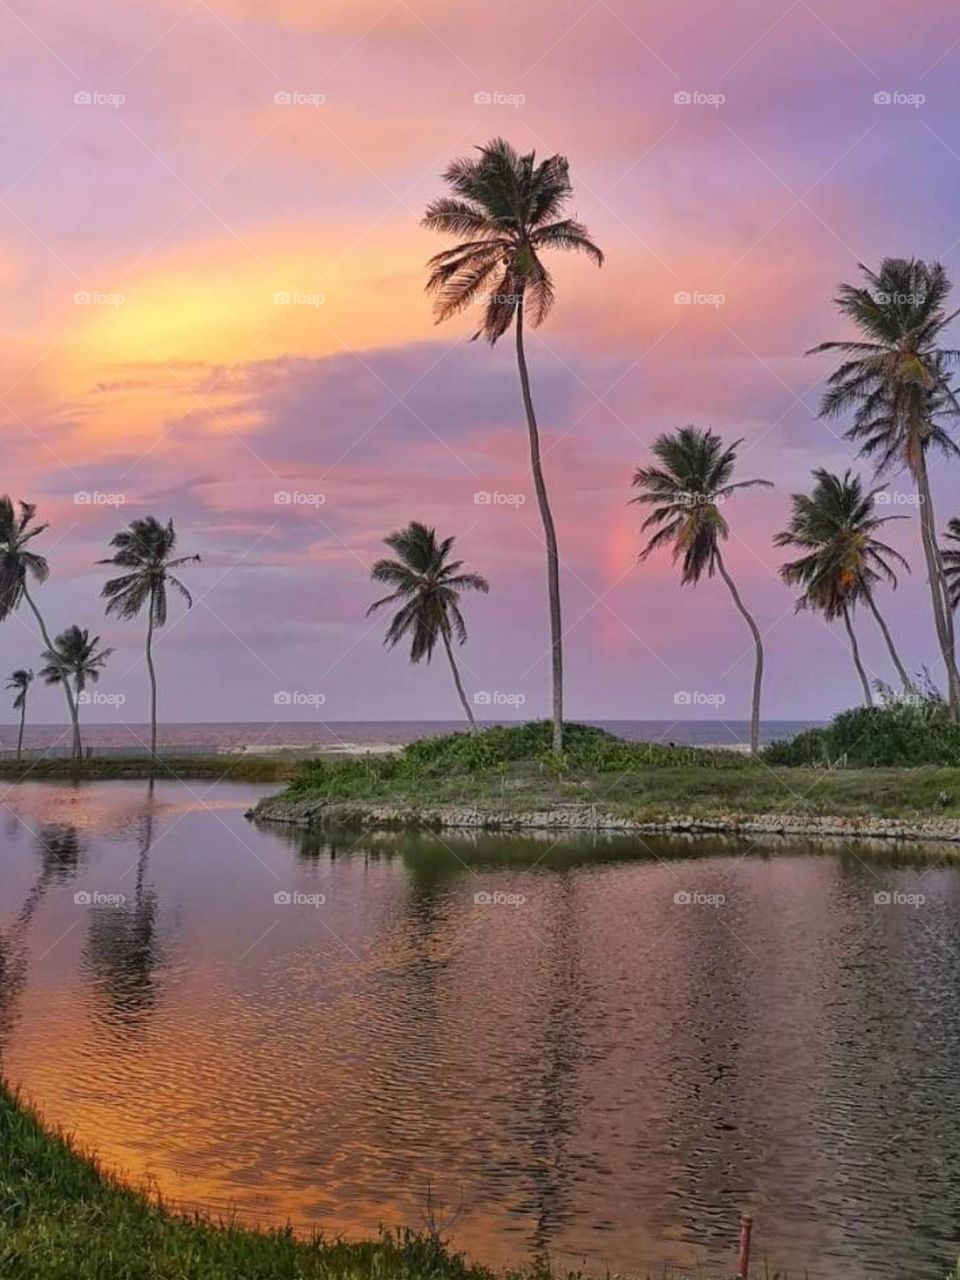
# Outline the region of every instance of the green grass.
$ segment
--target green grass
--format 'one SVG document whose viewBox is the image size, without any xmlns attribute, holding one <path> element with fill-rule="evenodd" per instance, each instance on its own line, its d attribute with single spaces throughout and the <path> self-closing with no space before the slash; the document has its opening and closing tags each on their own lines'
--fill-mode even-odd
<svg viewBox="0 0 960 1280">
<path fill-rule="evenodd" d="M 0 1084 L 0 1276 L 18 1280 L 338 1280 L 492 1280 L 493 1272 L 470 1265 L 446 1250 L 434 1236 L 402 1233 L 363 1243 L 297 1239 L 289 1230 L 261 1231 L 170 1213 L 160 1204 L 110 1178 L 61 1135 L 47 1133 L 33 1114 Z"/>
<path fill-rule="evenodd" d="M 419 811 L 442 807 L 468 807 L 491 811 L 525 812 L 572 804 L 594 805 L 600 813 L 648 821 L 685 816 L 702 819 L 775 813 L 853 818 L 878 816 L 917 821 L 960 816 L 960 767 L 866 768 L 779 767 L 740 753 L 624 742 L 599 729 L 569 725 L 562 758 L 549 751 L 549 726 L 543 723 L 486 730 L 478 735 L 460 734 L 415 742 L 394 756 L 304 761 L 280 801 L 323 801 L 348 805 L 382 805 Z"/>
<path fill-rule="evenodd" d="M 292 752 L 258 756 L 252 755 L 162 756 L 154 766 L 144 755 L 92 757 L 76 764 L 66 757 L 16 760 L 0 760 L 0 777 L 13 780 L 38 781 L 54 778 L 112 779 L 154 777 L 159 780 L 178 778 L 219 778 L 255 782 L 282 782 L 292 779 L 303 756 Z"/>
</svg>

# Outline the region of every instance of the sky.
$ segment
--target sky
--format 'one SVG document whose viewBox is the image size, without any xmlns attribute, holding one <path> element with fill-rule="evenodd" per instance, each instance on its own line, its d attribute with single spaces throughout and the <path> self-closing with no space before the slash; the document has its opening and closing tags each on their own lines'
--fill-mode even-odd
<svg viewBox="0 0 960 1280">
<path fill-rule="evenodd" d="M 601 270 L 582 257 L 553 261 L 558 303 L 527 346 L 562 557 L 568 717 L 741 719 L 748 714 L 752 642 L 720 579 L 683 589 L 666 553 L 639 564 L 641 510 L 628 505 L 631 478 L 658 433 L 691 422 L 741 440 L 739 476 L 773 481 L 728 503 L 728 564 L 766 637 L 765 718 L 820 718 L 858 700 L 859 686 L 840 631 L 794 611 L 771 541 L 814 466 L 872 471 L 816 409 L 830 358 L 803 355 L 817 342 L 849 333 L 831 303 L 838 283 L 888 255 L 938 259 L 960 280 L 960 136 L 955 78 L 960 67 L 960 11 L 946 3 L 659 0 L 489 0 L 484 4 L 443 0 L 158 0 L 146 6 L 111 0 L 2 0 L 0 267 L 5 299 L 0 365 L 5 491 L 38 504 L 53 573 L 37 597 L 52 630 L 85 624 L 115 648 L 89 722 L 147 717 L 142 624 L 104 619 L 99 593 L 108 538 L 135 516 L 174 517 L 182 550 L 203 557 L 183 572 L 196 600 L 189 613 L 177 604 L 157 646 L 162 720 L 455 719 L 459 708 L 441 657 L 418 669 L 382 646 L 383 619 L 365 617 L 383 536 L 415 518 L 437 527 L 492 589 L 466 601 L 465 684 L 507 714 L 546 715 L 549 679 L 544 561 L 512 345 L 472 342 L 474 315 L 435 325 L 423 290 L 426 258 L 448 244 L 418 225 L 449 161 L 499 134 L 524 151 L 569 156 L 577 215 L 607 255 Z M 937 662 L 910 478 L 884 479 L 891 539 L 915 570 L 880 601 L 911 669 Z M 24 612 L 0 629 L 5 669 L 38 664 L 37 639 Z M 960 505 L 960 467 L 937 459 L 932 473 L 941 528 Z M 874 623 L 857 621 L 872 677 L 894 676 Z M 33 698 L 36 720 L 63 719 L 61 693 L 47 688 Z"/>
</svg>

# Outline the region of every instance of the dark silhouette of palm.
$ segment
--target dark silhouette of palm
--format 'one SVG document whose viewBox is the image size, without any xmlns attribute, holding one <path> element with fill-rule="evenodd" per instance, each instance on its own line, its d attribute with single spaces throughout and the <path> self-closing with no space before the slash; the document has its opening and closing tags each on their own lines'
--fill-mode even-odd
<svg viewBox="0 0 960 1280">
<path fill-rule="evenodd" d="M 452 646 L 451 638 L 463 645 L 467 638 L 466 625 L 460 609 L 460 595 L 470 590 L 488 593 L 488 581 L 477 573 L 461 572 L 463 561 L 449 559 L 456 539 L 449 537 L 438 543 L 435 530 L 417 522 L 412 522 L 404 529 L 390 534 L 383 542 L 397 554 L 397 559 L 380 559 L 371 568 L 371 578 L 392 588 L 391 593 L 369 606 L 368 615 L 389 604 L 402 605 L 390 620 L 384 643 L 391 648 L 407 637 L 410 641 L 410 661 L 415 664 L 424 659 L 429 663 L 438 639 L 442 641 L 448 657 L 456 689 L 471 728 L 476 730 L 476 722 L 462 685 Z"/>
<path fill-rule="evenodd" d="M 758 486 L 771 487 L 769 480 L 732 481 L 740 439 L 726 447 L 715 432 L 689 426 L 658 436 L 651 449 L 659 465 L 637 468 L 632 485 L 641 491 L 631 502 L 651 505 L 655 508 L 645 520 L 641 530 L 657 529 L 639 556 L 644 561 L 659 547 L 671 545 L 674 561 L 682 560 L 681 583 L 695 585 L 719 571 L 738 609 L 750 628 L 756 650 L 751 722 L 751 749 L 755 754 L 759 748 L 760 703 L 763 667 L 763 649 L 759 629 L 744 604 L 723 560 L 720 543 L 729 537 L 729 527 L 719 508 L 738 490 Z"/>
<path fill-rule="evenodd" d="M 87 629 L 73 625 L 57 636 L 52 647 L 42 654 L 46 664 L 39 672 L 40 677 L 48 684 L 72 683 L 75 709 L 75 754 L 79 757 L 82 753 L 79 729 L 79 708 L 88 683 L 96 683 L 113 649 L 101 649 L 99 636 L 91 637 Z"/>
<path fill-rule="evenodd" d="M 20 500 L 15 506 L 9 495 L 1 495 L 0 500 L 0 621 L 5 620 L 24 600 L 33 614 L 46 650 L 52 652 L 54 648 L 43 618 L 29 590 L 30 579 L 41 585 L 49 577 L 49 566 L 46 558 L 33 550 L 30 544 L 50 526 L 35 522 L 36 505 Z M 73 730 L 73 753 L 76 758 L 79 753 L 79 740 L 76 705 L 69 681 L 62 681 Z"/>
<path fill-rule="evenodd" d="M 948 522 L 944 537 L 953 545 L 942 551 L 945 574 L 949 592 L 951 608 L 956 609 L 960 603 L 960 519 L 952 518 Z"/>
<path fill-rule="evenodd" d="M 12 708 L 20 712 L 17 748 L 17 761 L 21 759 L 28 689 L 35 678 L 32 669 L 17 669 L 12 674 L 6 686 L 8 690 L 15 690 L 15 696 L 12 703 Z"/>
<path fill-rule="evenodd" d="M 157 719 L 157 683 L 152 650 L 154 629 L 165 625 L 167 618 L 167 591 L 170 586 L 180 593 L 190 609 L 193 602 L 189 591 L 172 571 L 186 564 L 200 562 L 200 556 L 195 554 L 175 557 L 176 535 L 173 519 L 164 524 L 152 516 L 132 520 L 128 528 L 117 533 L 109 544 L 116 549 L 113 557 L 100 561 L 129 571 L 106 582 L 100 595 L 107 600 L 105 614 L 127 619 L 135 618 L 147 608 L 146 657 L 151 693 L 151 726 L 150 747 L 151 755 L 156 755 Z"/>
<path fill-rule="evenodd" d="M 535 153 L 520 154 L 503 139 L 498 138 L 477 149 L 478 156 L 455 159 L 442 176 L 453 193 L 430 202 L 422 223 L 426 228 L 459 238 L 457 245 L 430 258 L 426 290 L 435 297 L 435 314 L 438 324 L 484 299 L 483 319 L 476 334 L 494 344 L 514 325 L 516 337 L 516 352 L 528 432 L 531 466 L 546 545 L 551 638 L 553 747 L 562 750 L 563 722 L 562 627 L 558 545 L 542 467 L 539 434 L 523 343 L 524 322 L 539 326 L 550 311 L 555 297 L 553 281 L 541 257 L 546 250 L 586 253 L 599 267 L 604 257 L 581 223 L 561 215 L 572 194 L 567 158 L 557 154 L 537 163 Z"/>
<path fill-rule="evenodd" d="M 844 358 L 830 377 L 821 405 L 821 417 L 834 417 L 852 409 L 854 417 L 846 436 L 860 445 L 862 454 L 876 459 L 878 473 L 895 465 L 907 467 L 917 487 L 921 533 L 937 636 L 946 671 L 951 719 L 960 722 L 960 679 L 957 669 L 953 618 L 943 561 L 937 541 L 935 515 L 929 482 L 927 456 L 932 448 L 955 455 L 960 452 L 943 423 L 960 412 L 948 373 L 960 352 L 939 347 L 945 328 L 955 317 L 945 310 L 951 284 L 941 264 L 888 257 L 876 273 L 859 264 L 866 284 L 859 287 L 841 283 L 835 302 L 842 315 L 854 323 L 861 336 L 855 340 L 824 342 L 809 353 L 838 352 Z"/>
<path fill-rule="evenodd" d="M 867 706 L 873 703 L 870 686 L 862 664 L 851 614 L 857 603 L 865 603 L 877 621 L 906 692 L 913 687 L 895 647 L 891 635 L 875 601 L 875 589 L 884 580 L 895 589 L 897 582 L 894 564 L 910 571 L 904 556 L 875 536 L 878 530 L 898 516 L 881 517 L 876 514 L 875 497 L 880 490 L 865 491 L 860 478 L 848 471 L 841 477 L 819 467 L 813 473 L 816 484 L 811 494 L 792 494 L 792 514 L 787 528 L 774 537 L 775 546 L 797 548 L 805 554 L 782 565 L 779 573 L 786 584 L 803 588 L 796 608 L 818 610 L 829 622 L 842 617 L 849 638 L 852 657 L 863 687 Z"/>
</svg>

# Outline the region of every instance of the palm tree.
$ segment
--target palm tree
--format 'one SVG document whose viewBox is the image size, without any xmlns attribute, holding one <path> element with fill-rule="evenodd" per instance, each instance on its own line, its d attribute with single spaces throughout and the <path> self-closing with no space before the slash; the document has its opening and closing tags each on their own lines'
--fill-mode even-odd
<svg viewBox="0 0 960 1280">
<path fill-rule="evenodd" d="M 875 588 L 883 579 L 895 588 L 898 582 L 892 564 L 910 570 L 903 556 L 875 536 L 876 532 L 891 520 L 903 517 L 877 517 L 873 500 L 878 490 L 864 492 L 861 479 L 848 471 L 841 477 L 819 467 L 813 473 L 816 482 L 812 494 L 792 494 L 792 512 L 788 528 L 774 536 L 775 546 L 799 548 L 806 554 L 781 566 L 780 574 L 785 583 L 803 587 L 796 608 L 820 610 L 829 622 L 842 616 L 851 645 L 852 656 L 863 686 L 867 705 L 873 705 L 871 690 L 861 662 L 850 611 L 861 601 L 870 609 L 880 629 L 906 693 L 913 688 L 875 599 Z"/>
<path fill-rule="evenodd" d="M 82 755 L 79 724 L 79 706 L 82 701 L 87 682 L 96 683 L 106 662 L 113 650 L 99 648 L 100 636 L 90 637 L 88 630 L 73 625 L 57 636 L 52 646 L 42 655 L 47 664 L 38 672 L 47 684 L 69 684 L 72 680 L 73 694 L 72 704 L 74 711 L 74 753 L 77 759 Z"/>
<path fill-rule="evenodd" d="M 20 716 L 17 746 L 17 761 L 21 759 L 24 729 L 27 694 L 34 677 L 33 669 L 17 669 L 12 674 L 7 684 L 7 689 L 16 691 L 12 706 L 14 710 L 19 710 Z"/>
<path fill-rule="evenodd" d="M 404 529 L 390 534 L 384 541 L 400 558 L 378 560 L 371 569 L 371 579 L 393 587 L 391 594 L 373 603 L 367 611 L 368 615 L 388 604 L 402 602 L 402 607 L 391 618 L 384 643 L 391 648 L 407 635 L 411 638 L 410 661 L 415 664 L 425 658 L 429 663 L 438 637 L 442 639 L 450 665 L 456 690 L 472 730 L 476 730 L 476 722 L 462 685 L 451 642 L 453 636 L 461 646 L 467 640 L 467 631 L 459 606 L 459 596 L 466 590 L 489 592 L 488 581 L 478 573 L 460 573 L 463 561 L 449 561 L 455 538 L 449 537 L 438 543 L 435 530 L 415 521 Z"/>
<path fill-rule="evenodd" d="M 49 575 L 49 565 L 46 558 L 31 549 L 29 543 L 47 529 L 49 525 L 34 523 L 37 505 L 22 501 L 17 503 L 18 512 L 9 496 L 3 494 L 0 498 L 0 621 L 6 619 L 22 601 L 26 602 L 36 620 L 44 646 L 49 653 L 53 648 L 45 622 L 28 588 L 29 578 L 41 584 Z M 71 721 L 74 729 L 73 752 L 75 759 L 79 754 L 79 737 L 75 702 L 69 681 L 62 681 Z"/>
<path fill-rule="evenodd" d="M 937 542 L 935 517 L 926 456 L 932 447 L 952 456 L 960 452 L 939 418 L 960 413 L 948 370 L 960 357 L 960 351 L 938 347 L 944 330 L 956 313 L 948 314 L 945 306 L 951 285 L 941 264 L 888 257 L 875 274 L 860 263 L 866 286 L 840 285 L 836 304 L 842 315 L 853 321 L 861 336 L 858 340 L 821 343 L 808 354 L 837 350 L 844 358 L 831 375 L 819 410 L 822 417 L 834 417 L 851 408 L 855 415 L 846 436 L 860 444 L 862 454 L 876 458 L 878 475 L 895 464 L 908 469 L 917 487 L 921 532 L 937 636 L 946 672 L 950 718 L 960 722 L 960 680 L 956 663 L 954 627 L 943 561 Z"/>
<path fill-rule="evenodd" d="M 165 525 L 152 516 L 130 521 L 129 527 L 113 536 L 109 545 L 117 549 L 112 557 L 99 562 L 130 570 L 120 577 L 108 580 L 100 594 L 107 602 L 105 613 L 127 619 L 135 618 L 147 606 L 146 658 L 151 692 L 151 726 L 150 751 L 155 757 L 157 732 L 157 686 L 152 650 L 154 628 L 163 626 L 167 619 L 167 586 L 173 586 L 192 608 L 193 601 L 188 589 L 171 571 L 187 563 L 201 561 L 197 554 L 174 558 L 176 534 L 172 518 Z"/>
<path fill-rule="evenodd" d="M 631 502 L 653 505 L 654 509 L 644 522 L 641 530 L 657 528 L 640 557 L 641 562 L 661 545 L 672 544 L 674 562 L 682 558 L 681 583 L 694 585 L 718 571 L 729 589 L 735 605 L 750 629 L 755 649 L 755 662 L 751 722 L 751 752 L 758 752 L 763 658 L 762 639 L 755 620 L 745 607 L 722 556 L 720 543 L 729 536 L 729 527 L 719 508 L 738 490 L 756 486 L 773 487 L 767 480 L 731 481 L 741 439 L 726 447 L 716 433 L 692 425 L 658 436 L 651 449 L 660 466 L 637 468 L 632 485 L 642 491 Z"/>
<path fill-rule="evenodd" d="M 954 547 L 941 551 L 951 607 L 954 611 L 960 604 L 960 519 L 955 517 L 949 521 L 944 536 Z"/>
<path fill-rule="evenodd" d="M 525 321 L 536 328 L 544 321 L 554 302 L 554 284 L 540 257 L 548 249 L 586 253 L 599 267 L 603 261 L 602 251 L 592 242 L 584 225 L 561 215 L 572 194 L 567 158 L 556 154 L 537 163 L 534 151 L 521 156 L 500 137 L 477 149 L 479 156 L 456 159 L 442 175 L 453 193 L 430 202 L 423 220 L 424 227 L 459 238 L 457 245 L 430 258 L 427 292 L 435 295 L 435 315 L 438 323 L 481 301 L 486 305 L 476 337 L 484 336 L 492 346 L 514 325 L 518 368 L 528 431 L 531 467 L 545 539 L 551 639 L 553 750 L 561 751 L 563 738 L 563 657 L 558 545 L 542 467 L 539 433 L 522 337 Z"/>
</svg>

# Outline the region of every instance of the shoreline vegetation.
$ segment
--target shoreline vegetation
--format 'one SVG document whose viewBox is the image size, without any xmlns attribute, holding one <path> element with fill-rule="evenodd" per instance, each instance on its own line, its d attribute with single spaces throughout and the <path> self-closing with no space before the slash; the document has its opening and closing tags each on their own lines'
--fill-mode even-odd
<svg viewBox="0 0 960 1280">
<path fill-rule="evenodd" d="M 63 1132 L 48 1130 L 22 1098 L 0 1080 L 0 1275 L 30 1280 L 288 1280 L 496 1280 L 495 1273 L 449 1251 L 435 1234 L 404 1231 L 353 1244 L 334 1238 L 299 1238 L 289 1229 L 258 1229 L 204 1216 L 176 1213 L 147 1191 L 127 1185 L 104 1171 L 90 1153 L 77 1147 Z M 543 1272 L 505 1272 L 499 1280 L 532 1280 Z"/>
<path fill-rule="evenodd" d="M 808 731 L 789 743 L 771 744 L 759 758 L 732 751 L 627 742 L 598 728 L 567 723 L 563 755 L 550 750 L 551 725 L 540 722 L 421 740 L 390 756 L 302 761 L 284 792 L 261 800 L 247 815 L 255 820 L 304 826 L 605 832 L 640 834 L 676 832 L 864 837 L 884 839 L 960 842 L 960 731 L 948 723 L 942 705 L 899 704 L 844 713 L 825 729 Z M 891 757 L 913 767 L 891 765 Z"/>
</svg>

